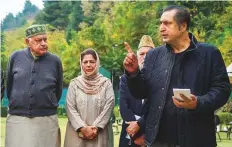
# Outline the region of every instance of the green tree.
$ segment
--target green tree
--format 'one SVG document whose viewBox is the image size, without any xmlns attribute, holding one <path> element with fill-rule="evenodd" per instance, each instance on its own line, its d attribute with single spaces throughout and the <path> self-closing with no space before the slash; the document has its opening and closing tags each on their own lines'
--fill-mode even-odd
<svg viewBox="0 0 232 147">
<path fill-rule="evenodd" d="M 69 14 L 70 14 L 72 9 L 72 5 L 71 1 L 45 1 L 44 4 L 44 8 L 42 11 L 44 12 L 39 13 L 39 15 L 40 16 L 36 17 L 36 22 L 39 23 L 46 23 L 51 25 L 56 28 L 60 30 L 64 30 L 67 26 L 69 21 Z"/>
<path fill-rule="evenodd" d="M 215 24 L 216 24 L 218 20 L 219 14 L 223 14 L 225 13 L 225 9 L 228 5 L 229 3 L 226 1 L 217 1 L 213 2 L 205 1 L 181 1 L 177 1 L 176 4 L 184 6 L 188 8 L 191 14 L 192 21 L 191 24 L 191 31 L 201 39 L 202 41 L 209 42 L 213 39 L 210 37 L 216 33 L 217 33 Z"/>
<path fill-rule="evenodd" d="M 80 1 L 76 1 L 74 2 L 73 3 L 73 9 L 71 13 L 69 22 L 71 25 L 71 29 L 78 31 L 80 30 L 79 25 L 83 20 L 83 13 L 81 5 L 81 2 Z"/>
<path fill-rule="evenodd" d="M 169 1 L 165 2 L 149 1 L 142 1 L 110 2 L 100 1 L 96 2 L 86 1 L 45 1 L 44 9 L 36 16 L 36 22 L 39 22 L 47 24 L 49 31 L 49 49 L 60 57 L 62 61 L 64 70 L 64 79 L 66 84 L 80 73 L 79 59 L 81 51 L 87 48 L 93 48 L 99 53 L 101 61 L 101 65 L 112 72 L 114 76 L 114 85 L 116 88 L 118 78 L 123 72 L 123 68 L 122 63 L 126 53 L 122 42 L 127 41 L 136 53 L 140 38 L 145 34 L 150 35 L 156 47 L 162 44 L 159 33 L 160 16 L 164 7 L 171 4 L 176 4 L 187 7 L 191 13 L 192 23 L 190 30 L 196 36 L 199 41 L 204 41 L 215 45 L 220 49 L 227 65 L 231 62 L 231 43 L 230 43 L 232 31 L 232 9 L 231 2 L 210 2 L 198 1 L 194 2 L 190 1 Z M 21 38 L 16 32 L 5 32 L 6 38 L 7 36 L 5 54 L 7 58 L 12 51 L 23 46 Z M 13 15 L 6 18 L 11 19 Z M 10 22 L 14 23 L 14 19 Z"/>
<path fill-rule="evenodd" d="M 72 38 L 72 34 L 73 34 L 72 32 L 76 31 L 80 31 L 80 26 L 79 26 L 80 24 L 83 20 L 83 13 L 81 5 L 81 1 L 76 1 L 72 2 L 73 7 L 72 10 L 72 11 L 69 18 L 69 23 L 66 29 L 65 34 L 66 40 L 70 45 L 70 41 Z"/>
<path fill-rule="evenodd" d="M 3 20 L 2 25 L 2 29 L 5 30 L 12 28 L 14 28 L 16 23 L 15 20 L 15 19 L 12 13 L 8 13 L 10 14 L 7 14 L 5 18 Z"/>
<path fill-rule="evenodd" d="M 14 27 L 19 27 L 24 25 L 25 23 L 26 25 L 27 20 L 26 22 L 26 18 L 22 13 L 18 13 L 15 18 L 15 20 L 16 26 Z"/>
<path fill-rule="evenodd" d="M 95 20 L 98 18 L 97 15 L 99 11 L 99 4 L 102 2 L 98 1 L 82 1 L 82 7 L 84 14 L 85 18 L 84 16 L 84 22 L 91 26 L 92 25 L 93 25 Z"/>
<path fill-rule="evenodd" d="M 4 32 L 1 31 L 1 68 L 2 70 L 6 70 L 7 60 L 5 53 L 5 48 L 6 50 L 5 45 L 5 37 Z"/>
<path fill-rule="evenodd" d="M 214 34 L 210 35 L 213 37 L 211 37 L 213 41 L 212 42 L 218 46 L 222 53 L 224 59 L 227 66 L 231 64 L 232 62 L 232 46 L 231 42 L 232 36 L 232 2 L 229 2 L 227 6 L 224 11 L 225 11 L 224 13 L 215 15 L 216 18 L 214 19 L 218 19 L 221 21 L 217 21 L 215 25 L 216 26 L 216 30 Z"/>
<path fill-rule="evenodd" d="M 39 11 L 38 7 L 34 6 L 36 5 L 31 4 L 31 2 L 29 1 L 25 1 L 24 10 L 23 8 L 22 12 L 17 13 L 15 17 L 14 17 L 12 13 L 9 13 L 3 20 L 2 26 L 3 25 L 2 29 L 4 30 L 8 30 L 20 27 L 26 24 L 28 19 L 29 20 L 34 19 L 36 15 Z"/>
<path fill-rule="evenodd" d="M 24 6 L 24 10 L 23 8 L 22 14 L 26 17 L 32 19 L 30 18 L 34 18 L 37 13 L 38 13 L 39 9 L 38 7 L 34 5 L 28 0 L 26 0 Z"/>
</svg>

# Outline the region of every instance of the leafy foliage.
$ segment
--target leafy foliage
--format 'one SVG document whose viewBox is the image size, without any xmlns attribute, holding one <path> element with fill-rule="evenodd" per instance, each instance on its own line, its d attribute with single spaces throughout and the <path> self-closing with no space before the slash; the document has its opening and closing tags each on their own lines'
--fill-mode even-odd
<svg viewBox="0 0 232 147">
<path fill-rule="evenodd" d="M 2 70 L 6 69 L 6 63 L 7 61 L 5 53 L 5 36 L 3 32 L 1 34 L 1 69 L 4 69 Z"/>
<path fill-rule="evenodd" d="M 221 124 L 227 124 L 232 121 L 232 113 L 225 112 L 221 112 L 219 113 L 218 114 L 218 115 L 220 119 Z"/>
<path fill-rule="evenodd" d="M 101 65 L 113 73 L 114 77 L 114 87 L 118 86 L 119 77 L 123 72 L 122 63 L 126 53 L 123 44 L 124 41 L 128 41 L 133 50 L 136 51 L 141 37 L 145 34 L 152 36 L 155 46 L 158 46 L 162 44 L 159 33 L 159 20 L 163 8 L 171 4 L 176 4 L 187 7 L 191 14 L 192 20 L 190 31 L 194 33 L 199 41 L 203 41 L 213 44 L 219 48 L 227 66 L 232 62 L 232 47 L 230 41 L 232 38 L 232 2 L 224 1 L 215 2 L 199 1 L 168 1 L 164 2 L 150 1 L 126 1 L 122 2 L 114 1 L 109 2 L 97 1 L 44 1 L 44 9 L 38 13 L 34 23 L 46 23 L 49 29 L 49 45 L 50 51 L 58 55 L 62 60 L 64 71 L 64 78 L 65 84 L 69 83 L 71 79 L 78 75 L 80 71 L 79 59 L 81 51 L 87 48 L 93 48 L 99 53 L 101 61 Z M 6 50 L 2 52 L 8 57 L 12 51 L 25 46 L 23 39 L 23 29 L 31 23 L 29 22 L 22 27 L 16 30 L 19 34 L 12 31 L 7 31 L 5 34 L 5 44 Z M 6 18 L 13 23 L 13 16 L 9 14 L 10 15 Z"/>
<path fill-rule="evenodd" d="M 71 1 L 45 1 L 44 4 L 44 8 L 42 12 L 41 11 L 38 17 L 36 17 L 36 22 L 39 23 L 47 23 L 58 29 L 63 30 L 68 24 L 69 15 L 67 14 L 70 14 L 72 9 L 71 8 L 72 6 Z"/>
</svg>

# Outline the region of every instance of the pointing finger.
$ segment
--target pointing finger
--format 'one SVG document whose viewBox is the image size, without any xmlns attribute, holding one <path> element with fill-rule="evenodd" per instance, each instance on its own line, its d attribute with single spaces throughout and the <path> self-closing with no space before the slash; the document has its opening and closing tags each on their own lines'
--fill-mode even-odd
<svg viewBox="0 0 232 147">
<path fill-rule="evenodd" d="M 132 49 L 131 49 L 129 44 L 126 42 L 124 42 L 124 45 L 126 49 L 128 52 L 129 53 L 133 53 Z"/>
</svg>

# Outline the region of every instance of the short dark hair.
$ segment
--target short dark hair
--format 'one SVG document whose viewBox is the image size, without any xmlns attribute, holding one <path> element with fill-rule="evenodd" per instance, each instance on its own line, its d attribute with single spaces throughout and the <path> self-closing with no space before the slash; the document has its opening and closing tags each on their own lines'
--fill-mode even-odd
<svg viewBox="0 0 232 147">
<path fill-rule="evenodd" d="M 187 30 L 189 29 L 190 23 L 191 22 L 190 18 L 190 14 L 186 8 L 184 7 L 179 6 L 175 5 L 170 5 L 172 6 L 169 6 L 163 10 L 163 13 L 167 11 L 176 10 L 176 15 L 175 13 L 174 19 L 177 23 L 180 28 L 180 26 L 181 24 L 186 23 L 187 25 Z"/>
<path fill-rule="evenodd" d="M 81 55 L 81 61 L 82 61 L 85 55 L 92 55 L 95 60 L 97 60 L 97 56 L 95 51 L 91 48 L 87 48 L 89 49 L 84 50 Z"/>
</svg>

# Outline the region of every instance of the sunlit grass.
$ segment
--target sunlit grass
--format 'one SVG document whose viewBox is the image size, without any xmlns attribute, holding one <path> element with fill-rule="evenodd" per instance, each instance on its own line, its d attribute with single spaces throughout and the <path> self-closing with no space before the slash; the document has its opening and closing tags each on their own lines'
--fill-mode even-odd
<svg viewBox="0 0 232 147">
<path fill-rule="evenodd" d="M 218 145 L 218 147 L 232 147 L 232 134 L 231 136 L 231 140 L 228 140 L 226 137 L 226 133 L 222 132 L 220 134 L 222 141 L 219 141 L 219 139 L 217 139 Z M 65 133 L 67 121 L 67 118 L 59 118 L 59 124 L 61 131 L 61 135 L 62 147 L 63 147 L 63 145 Z M 1 118 L 1 142 L 0 147 L 4 147 L 5 139 L 5 128 L 6 118 L 2 117 Z M 120 133 L 116 134 L 114 134 L 114 147 L 118 147 L 119 141 L 119 139 Z M 119 126 L 119 130 L 121 130 L 121 126 Z M 115 132 L 115 127 L 114 130 Z"/>
</svg>

